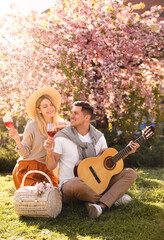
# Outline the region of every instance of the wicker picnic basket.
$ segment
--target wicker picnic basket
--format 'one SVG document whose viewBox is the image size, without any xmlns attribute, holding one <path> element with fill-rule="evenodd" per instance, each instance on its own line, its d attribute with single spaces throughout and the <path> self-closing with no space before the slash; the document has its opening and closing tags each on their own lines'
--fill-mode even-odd
<svg viewBox="0 0 164 240">
<path fill-rule="evenodd" d="M 14 199 L 14 207 L 17 214 L 21 216 L 35 217 L 54 218 L 61 212 L 62 206 L 62 198 L 60 190 L 56 187 L 54 187 L 51 180 L 48 175 L 41 171 L 35 170 L 34 171 L 30 171 L 25 174 L 22 180 L 21 187 L 15 192 Z M 44 192 L 40 195 L 37 195 L 34 191 L 34 186 L 24 186 L 24 182 L 27 175 L 34 172 L 42 174 L 47 178 L 49 182 L 51 187 Z"/>
</svg>

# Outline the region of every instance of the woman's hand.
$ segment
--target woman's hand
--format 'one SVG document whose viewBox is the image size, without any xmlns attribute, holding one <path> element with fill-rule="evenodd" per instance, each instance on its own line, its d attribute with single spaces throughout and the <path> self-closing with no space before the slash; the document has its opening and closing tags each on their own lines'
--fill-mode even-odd
<svg viewBox="0 0 164 240">
<path fill-rule="evenodd" d="M 70 122 L 60 122 L 56 127 L 57 131 L 62 130 L 62 129 L 67 127 L 70 126 Z"/>
<path fill-rule="evenodd" d="M 20 149 L 22 147 L 19 135 L 18 131 L 13 127 L 11 128 L 9 128 L 9 136 L 13 139 L 14 139 L 17 145 L 17 148 Z"/>
<path fill-rule="evenodd" d="M 16 141 L 19 139 L 20 139 L 19 136 L 18 131 L 13 127 L 11 128 L 9 128 L 9 136 Z"/>
</svg>

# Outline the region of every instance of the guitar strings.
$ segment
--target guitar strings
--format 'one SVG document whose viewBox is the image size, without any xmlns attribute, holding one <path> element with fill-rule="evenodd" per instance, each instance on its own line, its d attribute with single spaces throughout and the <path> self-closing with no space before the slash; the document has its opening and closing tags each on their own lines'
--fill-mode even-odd
<svg viewBox="0 0 164 240">
<path fill-rule="evenodd" d="M 127 146 L 119 152 L 114 156 L 112 157 L 112 161 L 115 163 L 119 160 L 124 156 L 130 152 L 131 150 L 129 146 Z M 141 143 L 144 141 L 144 137 L 142 136 L 139 137 L 139 138 L 134 141 L 135 142 L 140 144 Z"/>
</svg>

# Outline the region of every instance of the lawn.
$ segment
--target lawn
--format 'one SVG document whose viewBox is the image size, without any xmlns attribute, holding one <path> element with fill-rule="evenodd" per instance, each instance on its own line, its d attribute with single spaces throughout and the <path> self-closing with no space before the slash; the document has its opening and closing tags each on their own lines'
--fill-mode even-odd
<svg viewBox="0 0 164 240">
<path fill-rule="evenodd" d="M 14 187 L 11 174 L 1 174 L 0 177 L 0 239 L 17 240 L 31 239 L 44 240 L 60 239 L 65 240 L 89 240 L 93 239 L 102 240 L 160 240 L 164 239 L 164 169 L 149 170 L 137 170 L 138 174 L 138 178 L 135 184 L 131 188 L 128 193 L 134 199 L 127 206 L 113 207 L 104 213 L 103 215 L 96 219 L 90 219 L 87 215 L 87 213 L 83 205 L 64 206 L 60 215 L 54 219 L 43 219 L 20 217 L 15 214 L 13 205 Z"/>
</svg>

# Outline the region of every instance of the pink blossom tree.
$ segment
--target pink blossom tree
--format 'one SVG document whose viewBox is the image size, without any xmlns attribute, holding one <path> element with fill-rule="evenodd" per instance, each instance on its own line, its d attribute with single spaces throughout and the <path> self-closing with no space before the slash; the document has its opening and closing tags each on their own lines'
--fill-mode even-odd
<svg viewBox="0 0 164 240">
<path fill-rule="evenodd" d="M 145 6 L 143 4 L 133 5 L 130 2 L 126 7 L 123 0 L 70 0 L 58 1 L 60 2 L 48 12 L 40 15 L 33 11 L 30 15 L 25 17 L 20 14 L 9 16 L 1 23 L 2 34 L 1 39 L 1 68 L 0 72 L 1 78 L 1 93 L 0 98 L 2 110 L 12 110 L 13 114 L 24 114 L 26 100 L 34 90 L 45 85 L 50 85 L 58 88 L 62 95 L 62 102 L 61 113 L 64 117 L 68 117 L 68 111 L 75 100 L 85 100 L 94 105 L 98 128 L 102 126 L 100 123 L 106 121 L 106 125 L 110 122 L 116 122 L 118 128 L 124 132 L 134 133 L 136 123 L 139 126 L 145 116 L 158 120 L 159 112 L 158 114 L 159 103 L 162 93 L 162 68 L 163 46 L 164 22 L 157 22 L 157 18 L 162 10 L 161 6 L 153 6 L 150 11 L 147 11 L 141 15 L 137 14 L 134 10 Z"/>
</svg>

